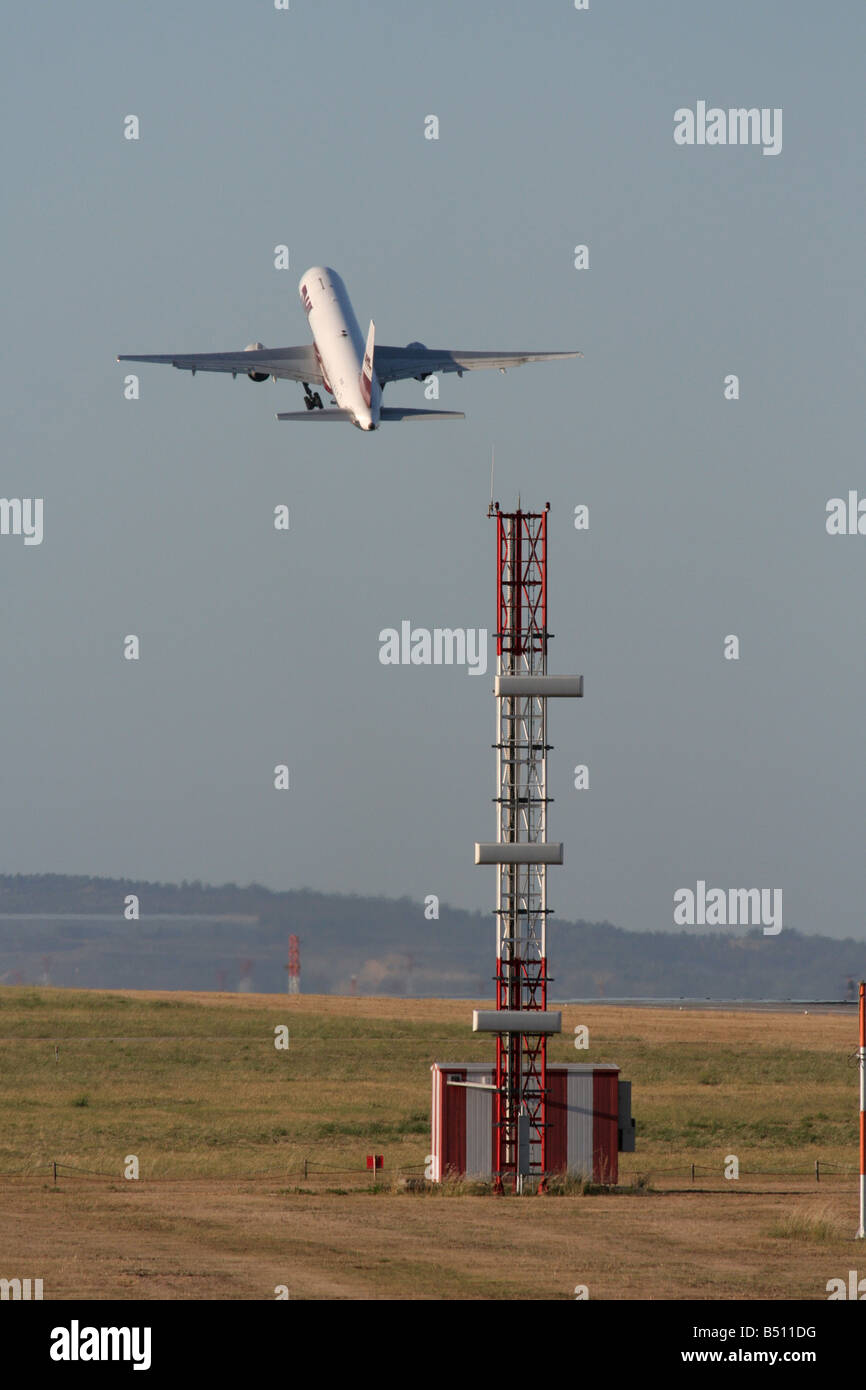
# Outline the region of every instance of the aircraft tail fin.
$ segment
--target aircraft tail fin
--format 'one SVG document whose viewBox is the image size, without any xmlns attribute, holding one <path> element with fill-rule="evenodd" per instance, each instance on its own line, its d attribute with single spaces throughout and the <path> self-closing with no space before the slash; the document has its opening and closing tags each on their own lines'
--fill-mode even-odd
<svg viewBox="0 0 866 1390">
<path fill-rule="evenodd" d="M 375 343 L 375 325 L 371 319 L 368 333 L 360 381 L 363 398 L 367 406 L 371 405 L 373 374 L 373 366 Z"/>
</svg>

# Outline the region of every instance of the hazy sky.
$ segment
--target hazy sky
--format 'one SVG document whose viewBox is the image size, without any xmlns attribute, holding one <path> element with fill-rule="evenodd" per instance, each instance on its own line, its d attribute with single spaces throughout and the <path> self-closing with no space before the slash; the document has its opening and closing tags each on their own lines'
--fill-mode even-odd
<svg viewBox="0 0 866 1390">
<path fill-rule="evenodd" d="M 495 871 L 473 867 L 473 841 L 495 838 L 492 668 L 482 679 L 453 668 L 382 666 L 378 632 L 388 626 L 494 628 L 495 528 L 486 516 L 492 443 L 501 505 L 550 506 L 551 671 L 584 673 L 585 699 L 551 707 L 551 837 L 565 841 L 565 868 L 550 871 L 550 901 L 560 914 L 659 930 L 673 926 L 673 893 L 682 886 L 782 888 L 785 926 L 864 937 L 866 536 L 828 536 L 826 502 L 866 488 L 863 460 L 864 216 L 862 87 L 866 15 L 861 2 L 612 3 L 397 3 L 163 3 L 16 7 L 5 16 L 4 497 L 44 499 L 43 543 L 0 535 L 3 652 L 2 871 L 85 873 L 439 897 L 467 908 L 493 908 Z M 301 408 L 301 387 L 140 367 L 140 400 L 126 401 L 117 355 L 308 342 L 297 279 L 316 262 L 341 272 L 363 328 L 375 316 L 378 342 L 486 349 L 583 349 L 579 360 L 441 380 L 440 408 L 466 410 L 465 422 L 384 426 L 377 434 L 276 423 L 274 411 Z M 674 112 L 698 104 L 783 110 L 782 149 L 675 144 Z M 425 405 L 420 382 L 387 387 L 384 403 Z M 290 766 L 290 791 L 273 790 L 275 764 Z M 273 508 L 290 506 L 290 531 L 274 531 Z M 589 765 L 590 790 L 573 790 L 575 764 Z M 123 659 L 125 635 L 140 636 L 140 661 Z M 573 529 L 575 505 L 590 506 L 589 532 Z M 740 637 L 740 660 L 723 659 L 726 635 Z M 589 269 L 574 269 L 575 245 L 589 245 Z M 723 399 L 729 373 L 739 375 L 740 400 Z M 274 269 L 276 245 L 289 246 L 290 269 Z M 123 138 L 128 114 L 139 116 L 140 139 Z M 439 117 L 439 140 L 424 139 L 426 116 Z"/>
</svg>

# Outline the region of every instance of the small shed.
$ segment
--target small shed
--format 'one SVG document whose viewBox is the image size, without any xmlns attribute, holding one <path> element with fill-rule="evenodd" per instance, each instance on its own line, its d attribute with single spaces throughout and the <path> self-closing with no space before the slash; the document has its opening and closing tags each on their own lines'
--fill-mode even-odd
<svg viewBox="0 0 866 1390">
<path fill-rule="evenodd" d="M 634 1122 L 630 1115 L 631 1083 L 619 1082 L 619 1066 L 608 1064 L 547 1063 L 547 1174 L 573 1174 L 601 1183 L 615 1184 L 618 1179 L 618 1152 L 634 1149 Z M 490 1062 L 455 1063 L 437 1062 L 432 1065 L 432 1178 L 436 1182 L 449 1175 L 484 1179 L 493 1177 L 496 1149 L 493 1125 L 493 1099 L 496 1070 Z"/>
</svg>

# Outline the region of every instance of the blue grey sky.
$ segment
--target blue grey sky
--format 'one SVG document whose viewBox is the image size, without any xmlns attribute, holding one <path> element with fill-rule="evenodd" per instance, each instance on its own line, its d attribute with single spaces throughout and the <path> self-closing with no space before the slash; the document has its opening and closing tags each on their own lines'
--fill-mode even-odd
<svg viewBox="0 0 866 1390">
<path fill-rule="evenodd" d="M 492 444 L 500 504 L 550 505 L 551 670 L 585 674 L 585 700 L 551 707 L 551 836 L 566 842 L 565 867 L 551 871 L 550 901 L 560 915 L 670 930 L 675 890 L 688 885 L 782 888 L 785 926 L 864 938 L 864 536 L 828 536 L 826 502 L 866 486 L 863 461 L 864 214 L 862 76 L 866 15 L 860 3 L 605 3 L 371 3 L 108 4 L 18 7 L 7 16 L 3 84 L 6 161 L 2 495 L 45 499 L 43 544 L 0 535 L 5 729 L 0 799 L 3 872 L 67 872 L 407 895 L 489 910 L 495 873 L 473 867 L 473 841 L 495 838 L 492 681 L 454 668 L 382 666 L 378 632 L 400 624 L 494 628 L 495 529 L 486 516 Z M 316 262 L 341 272 L 363 328 L 375 317 L 379 342 L 440 347 L 584 350 L 579 360 L 441 380 L 439 407 L 467 411 L 463 423 L 384 426 L 377 434 L 276 423 L 274 411 L 301 408 L 301 387 L 140 367 L 140 400 L 126 402 L 117 355 L 308 342 L 297 279 Z M 783 150 L 675 145 L 674 111 L 697 105 L 783 109 Z M 421 383 L 388 386 L 385 404 L 425 405 Z M 291 791 L 273 790 L 276 763 L 290 766 Z M 141 660 L 123 660 L 123 637 L 140 636 Z M 289 533 L 272 528 L 277 503 L 291 508 Z M 589 791 L 572 789 L 575 764 L 589 765 Z M 740 376 L 740 400 L 723 399 L 726 374 Z M 575 505 L 590 506 L 589 531 L 573 529 Z M 723 659 L 725 635 L 739 635 L 740 660 Z M 126 115 L 139 116 L 140 140 L 123 139 Z M 589 245 L 590 268 L 574 269 L 575 244 Z M 290 269 L 274 269 L 275 245 L 289 246 Z M 439 117 L 439 140 L 423 138 L 429 114 Z"/>
</svg>

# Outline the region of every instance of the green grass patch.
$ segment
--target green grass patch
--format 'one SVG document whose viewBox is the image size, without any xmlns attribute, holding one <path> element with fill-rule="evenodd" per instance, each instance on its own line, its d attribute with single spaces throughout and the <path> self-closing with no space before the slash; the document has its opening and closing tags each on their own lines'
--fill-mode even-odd
<svg viewBox="0 0 866 1390">
<path fill-rule="evenodd" d="M 468 1023 L 430 1015 L 428 1021 L 377 1016 L 352 1004 L 294 1008 L 288 998 L 259 1003 L 149 999 L 94 992 L 0 986 L 0 1172 L 35 1171 L 53 1160 L 120 1173 L 125 1154 L 138 1154 L 142 1176 L 219 1177 L 265 1172 L 288 1179 L 302 1173 L 305 1158 L 323 1179 L 328 1170 L 353 1186 L 365 1182 L 367 1152 L 382 1152 L 387 1172 L 422 1172 L 430 1146 L 430 1064 L 434 1059 L 491 1058 L 491 1039 L 472 1036 Z M 566 1035 L 551 1042 L 550 1061 L 616 1060 L 632 1083 L 638 1153 L 621 1158 L 620 1186 L 638 1171 L 687 1169 L 698 1158 L 702 1169 L 723 1168 L 725 1154 L 736 1153 L 743 1168 L 809 1172 L 816 1158 L 827 1164 L 856 1163 L 856 1071 L 847 1063 L 848 1050 L 816 1031 L 817 1019 L 787 1022 L 787 1046 L 780 1041 L 779 1025 L 768 1022 L 765 1041 L 749 1046 L 724 1041 L 725 1017 L 706 1014 L 701 1042 L 668 1041 L 657 1027 L 650 1042 L 631 1032 L 617 1038 L 592 1029 L 593 1048 L 576 1054 Z M 288 1049 L 274 1047 L 276 1026 L 289 1028 Z M 802 1026 L 803 1046 L 789 1041 Z"/>
</svg>

